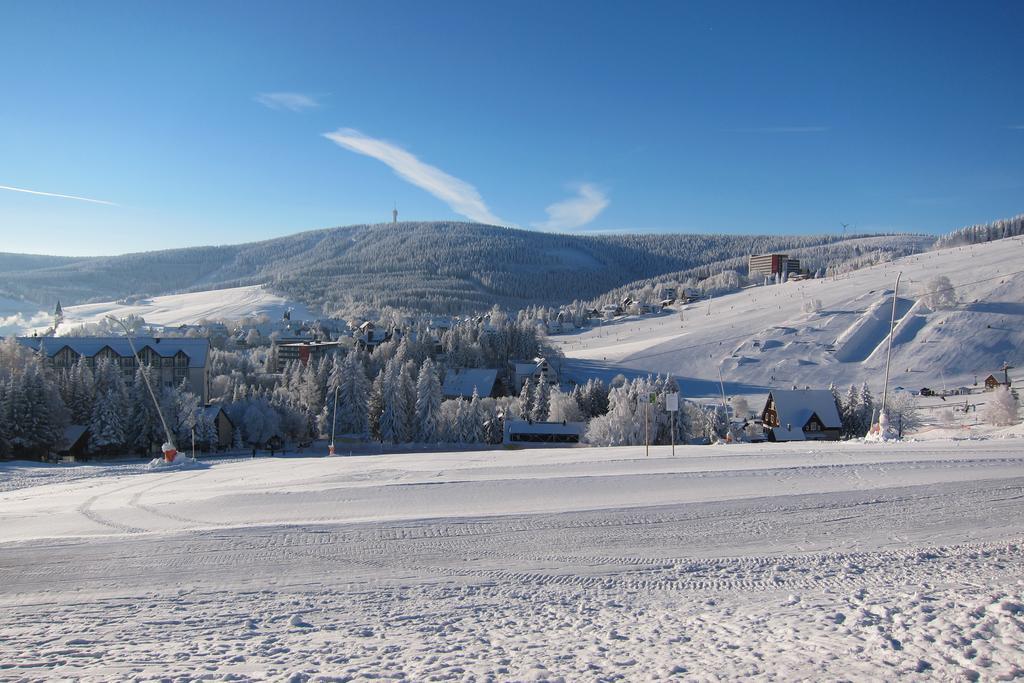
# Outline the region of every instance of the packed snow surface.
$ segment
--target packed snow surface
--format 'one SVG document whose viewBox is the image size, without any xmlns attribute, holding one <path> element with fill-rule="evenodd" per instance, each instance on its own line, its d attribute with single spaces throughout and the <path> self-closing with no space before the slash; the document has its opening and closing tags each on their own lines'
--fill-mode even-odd
<svg viewBox="0 0 1024 683">
<path fill-rule="evenodd" d="M 566 354 L 564 376 L 582 381 L 594 373 L 611 378 L 616 374 L 670 374 L 679 379 L 684 396 L 719 396 L 719 369 L 727 394 L 765 397 L 771 388 L 846 386 L 867 381 L 878 393 L 882 386 L 897 273 L 903 273 L 896 301 L 890 386 L 912 389 L 971 386 L 993 373 L 1002 378 L 1003 363 L 1024 368 L 1024 238 L 1008 238 L 997 241 L 921 253 L 838 276 L 754 287 L 727 295 L 676 307 L 659 316 L 627 316 L 582 332 L 549 337 Z M 920 300 L 937 276 L 947 276 L 954 289 L 956 302 L 933 310 Z"/>
<path fill-rule="evenodd" d="M 1007 438 L 870 445 L 865 443 L 773 444 L 669 448 L 552 449 L 338 457 L 238 459 L 195 470 L 149 471 L 140 465 L 121 468 L 0 465 L 0 678 L 284 680 L 694 680 L 750 678 L 884 680 L 910 674 L 942 680 L 1011 678 L 1024 672 L 1024 450 L 1010 432 Z"/>
<path fill-rule="evenodd" d="M 202 319 L 219 320 L 233 320 L 264 314 L 275 320 L 280 319 L 287 310 L 293 309 L 292 317 L 296 320 L 309 320 L 320 317 L 311 312 L 302 305 L 274 294 L 261 285 L 241 287 L 145 298 L 133 303 L 108 302 L 69 306 L 63 308 L 65 320 L 58 332 L 62 332 L 81 324 L 98 323 L 110 314 L 121 319 L 131 315 L 141 316 L 149 323 L 170 326 L 198 323 Z"/>
</svg>

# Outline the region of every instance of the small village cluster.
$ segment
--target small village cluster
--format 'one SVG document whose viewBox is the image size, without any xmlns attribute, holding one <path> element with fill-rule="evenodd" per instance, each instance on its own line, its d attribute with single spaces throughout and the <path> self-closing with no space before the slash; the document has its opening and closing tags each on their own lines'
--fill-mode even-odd
<svg viewBox="0 0 1024 683">
<path fill-rule="evenodd" d="M 0 456 L 79 459 L 132 453 L 153 454 L 168 439 L 184 450 L 260 452 L 311 448 L 314 441 L 326 440 L 335 448 L 365 444 L 589 444 L 606 446 L 697 442 L 827 440 L 862 437 L 876 421 L 879 408 L 867 385 L 838 389 L 791 388 L 770 390 L 762 405 L 750 406 L 745 398 L 705 402 L 678 400 L 680 389 L 672 377 L 597 377 L 564 372 L 561 354 L 546 337 L 610 320 L 659 314 L 672 305 L 701 299 L 703 292 L 664 282 L 600 307 L 578 303 L 558 308 L 529 307 L 511 318 L 497 306 L 483 316 L 457 317 L 390 315 L 380 320 L 292 320 L 291 310 L 275 321 L 263 315 L 232 322 L 204 320 L 179 326 L 152 325 L 139 318 L 88 326 L 57 337 L 64 316 L 59 302 L 49 334 L 5 339 L 0 353 Z M 749 275 L 781 281 L 809 275 L 786 253 L 750 256 Z M 890 394 L 886 411 L 899 435 L 921 426 L 916 397 L 903 390 Z M 1009 374 L 991 375 L 984 382 L 984 390 L 1010 393 Z M 968 388 L 946 392 L 950 397 L 972 392 Z M 146 382 L 160 394 L 154 404 Z M 131 335 L 113 335 L 119 325 Z M 921 397 L 936 393 L 923 387 Z"/>
</svg>

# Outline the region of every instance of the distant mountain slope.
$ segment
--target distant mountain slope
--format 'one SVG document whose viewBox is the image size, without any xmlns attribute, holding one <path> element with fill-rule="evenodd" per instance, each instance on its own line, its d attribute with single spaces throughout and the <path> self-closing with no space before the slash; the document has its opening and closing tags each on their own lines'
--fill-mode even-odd
<svg viewBox="0 0 1024 683">
<path fill-rule="evenodd" d="M 29 270 L 65 265 L 81 260 L 82 258 L 12 253 L 0 253 L 0 273 L 12 273 Z"/>
<path fill-rule="evenodd" d="M 600 370 L 609 377 L 621 372 L 674 374 L 687 396 L 718 396 L 720 370 L 727 394 L 764 396 L 771 388 L 826 387 L 833 382 L 842 389 L 867 381 L 877 394 L 882 388 L 893 305 L 893 288 L 898 273 L 902 273 L 896 306 L 896 324 L 892 348 L 891 386 L 908 388 L 973 386 L 1006 364 L 1024 368 L 1024 236 L 919 253 L 832 277 L 753 288 L 673 309 L 669 315 L 625 319 L 576 334 L 550 337 L 567 356 L 563 373 L 570 377 Z M 924 294 L 936 286 L 936 276 L 948 276 L 956 300 L 930 309 Z"/>
<path fill-rule="evenodd" d="M 333 311 L 388 306 L 459 314 L 488 308 L 495 303 L 510 307 L 591 299 L 625 283 L 745 257 L 750 252 L 800 249 L 844 241 L 840 236 L 648 235 L 561 235 L 465 223 L 437 222 L 362 225 L 313 231 L 256 243 L 169 250 L 104 257 L 65 259 L 38 256 L 36 263 L 20 255 L 0 255 L 0 296 L 30 300 L 48 308 L 59 298 L 65 305 L 118 299 L 130 295 L 157 295 L 264 283 L 284 296 Z"/>
<path fill-rule="evenodd" d="M 801 267 L 813 273 L 830 274 L 834 272 L 845 272 L 928 250 L 937 238 L 927 235 L 897 234 L 893 235 L 859 236 L 853 235 L 840 241 L 786 249 L 786 253 L 791 257 L 799 259 Z M 728 270 L 735 270 L 744 276 L 748 274 L 747 252 L 738 256 L 696 266 L 677 272 L 671 272 L 629 283 L 604 293 L 589 303 L 596 306 L 619 301 L 627 295 L 633 295 L 648 287 L 654 287 L 667 282 L 693 284 L 712 275 Z"/>
</svg>

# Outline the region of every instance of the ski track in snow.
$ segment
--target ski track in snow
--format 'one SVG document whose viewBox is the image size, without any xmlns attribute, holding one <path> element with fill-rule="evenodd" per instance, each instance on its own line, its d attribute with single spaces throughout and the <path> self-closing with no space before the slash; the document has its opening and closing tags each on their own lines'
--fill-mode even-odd
<svg viewBox="0 0 1024 683">
<path fill-rule="evenodd" d="M 68 468 L 34 468 L 35 476 L 0 496 L 0 680 L 71 678 L 86 680 L 562 680 L 871 679 L 994 680 L 1024 675 L 1024 456 L 1016 439 L 960 443 L 783 445 L 727 448 L 683 447 L 674 459 L 661 447 L 648 459 L 641 448 L 540 450 L 223 461 L 203 470 L 106 476 L 67 478 Z M 559 505 L 529 509 L 560 489 Z"/>
</svg>

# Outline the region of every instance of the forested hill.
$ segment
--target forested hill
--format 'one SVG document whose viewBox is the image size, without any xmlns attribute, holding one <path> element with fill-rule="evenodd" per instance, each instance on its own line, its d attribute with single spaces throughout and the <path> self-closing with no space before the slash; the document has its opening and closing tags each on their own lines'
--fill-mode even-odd
<svg viewBox="0 0 1024 683">
<path fill-rule="evenodd" d="M 24 299 L 49 307 L 58 299 L 67 304 L 118 299 L 133 295 L 154 295 L 265 283 L 280 294 L 331 311 L 390 306 L 444 313 L 464 313 L 486 309 L 496 303 L 509 307 L 586 300 L 633 281 L 745 256 L 752 252 L 785 251 L 842 241 L 840 236 L 644 235 L 563 235 L 465 223 L 437 222 L 405 222 L 396 224 L 362 225 L 313 231 L 250 244 L 179 249 L 103 257 L 67 259 L 35 257 L 38 261 L 0 253 L 0 297 Z"/>
</svg>

